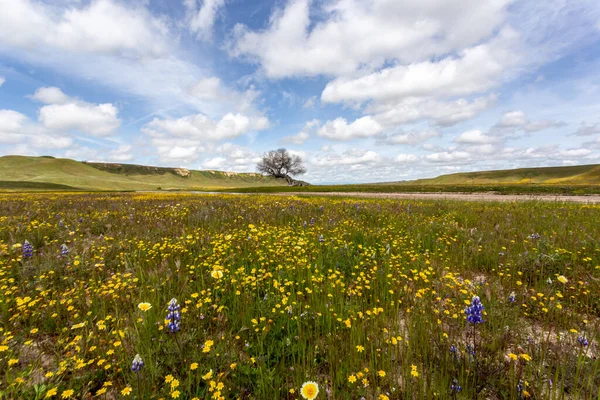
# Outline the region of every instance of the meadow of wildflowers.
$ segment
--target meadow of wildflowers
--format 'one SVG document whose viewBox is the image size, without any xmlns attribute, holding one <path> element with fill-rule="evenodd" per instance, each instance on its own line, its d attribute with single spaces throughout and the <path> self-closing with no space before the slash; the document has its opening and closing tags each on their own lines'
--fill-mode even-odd
<svg viewBox="0 0 600 400">
<path fill-rule="evenodd" d="M 456 399 L 597 399 L 600 395 L 600 321 L 600 206 L 541 202 L 497 203 L 466 203 L 443 201 L 407 201 L 256 196 L 157 194 L 3 194 L 0 202 L 0 399 L 132 398 L 139 399 Z"/>
</svg>

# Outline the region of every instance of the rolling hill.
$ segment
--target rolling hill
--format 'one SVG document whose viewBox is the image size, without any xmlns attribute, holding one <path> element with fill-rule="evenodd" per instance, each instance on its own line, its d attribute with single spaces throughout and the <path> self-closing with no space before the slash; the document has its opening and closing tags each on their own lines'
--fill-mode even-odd
<svg viewBox="0 0 600 400">
<path fill-rule="evenodd" d="M 401 184 L 428 185 L 492 185 L 496 184 L 509 185 L 531 184 L 552 185 L 593 185 L 600 184 L 600 164 L 594 164 L 592 165 L 564 166 L 556 167 L 523 168 L 516 169 L 458 173 L 443 175 L 433 178 L 401 182 Z"/>
<path fill-rule="evenodd" d="M 266 177 L 253 173 L 238 173 L 215 171 L 199 171 L 176 168 L 155 167 L 127 164 L 81 162 L 69 159 L 63 159 L 51 157 L 3 156 L 0 160 L 0 189 L 9 190 L 158 190 L 206 190 L 263 186 L 280 186 L 287 185 L 286 181 Z"/>
</svg>

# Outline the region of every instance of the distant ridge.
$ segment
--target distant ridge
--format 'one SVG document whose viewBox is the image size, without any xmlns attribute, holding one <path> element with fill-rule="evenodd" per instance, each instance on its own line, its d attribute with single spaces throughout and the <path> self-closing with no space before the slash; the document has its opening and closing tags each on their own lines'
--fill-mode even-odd
<svg viewBox="0 0 600 400">
<path fill-rule="evenodd" d="M 238 173 L 209 170 L 203 171 L 190 170 L 182 168 L 170 168 L 118 163 L 84 162 L 48 156 L 37 157 L 21 156 L 2 156 L 0 160 L 0 189 L 11 190 L 175 190 L 211 190 L 241 187 L 274 186 L 287 186 L 286 180 L 278 180 L 255 173 Z"/>
<path fill-rule="evenodd" d="M 550 185 L 557 184 L 580 185 L 593 185 L 600 184 L 600 164 L 592 164 L 590 165 L 526 168 L 472 172 L 465 172 L 442 175 L 434 178 L 416 180 L 402 183 L 403 184 L 434 185 L 478 185 L 501 184 L 511 185 L 520 184 L 541 184 Z"/>
</svg>

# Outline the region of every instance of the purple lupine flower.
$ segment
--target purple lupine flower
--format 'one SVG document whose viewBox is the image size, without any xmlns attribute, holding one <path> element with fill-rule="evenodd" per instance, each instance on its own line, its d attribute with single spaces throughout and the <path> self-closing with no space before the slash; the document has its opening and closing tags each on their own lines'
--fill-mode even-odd
<svg viewBox="0 0 600 400">
<path fill-rule="evenodd" d="M 516 296 L 515 292 L 511 292 L 508 298 L 509 302 L 511 303 L 515 303 L 516 301 Z"/>
<path fill-rule="evenodd" d="M 168 313 L 166 319 L 168 320 L 167 327 L 172 334 L 180 330 L 180 325 L 181 315 L 179 311 L 180 306 L 175 298 L 170 300 L 168 307 Z"/>
<path fill-rule="evenodd" d="M 579 344 L 583 347 L 585 347 L 589 345 L 589 343 L 584 334 L 583 336 L 579 336 L 577 340 Z"/>
<path fill-rule="evenodd" d="M 456 347 L 453 343 L 450 347 L 449 351 L 455 355 L 457 355 L 459 351 L 457 347 Z"/>
<path fill-rule="evenodd" d="M 517 386 L 517 391 L 519 396 L 521 396 L 524 386 L 524 384 L 522 380 L 520 380 Z"/>
<path fill-rule="evenodd" d="M 64 243 L 60 246 L 61 256 L 65 256 L 69 254 L 69 250 L 67 246 Z"/>
<path fill-rule="evenodd" d="M 462 387 L 459 384 L 457 379 L 453 379 L 452 383 L 450 387 L 453 394 L 455 394 L 461 391 L 462 391 Z"/>
<path fill-rule="evenodd" d="M 324 242 L 324 236 L 321 234 L 319 237 L 319 242 Z"/>
<path fill-rule="evenodd" d="M 144 363 L 140 355 L 138 354 L 136 354 L 132 362 L 131 371 L 136 373 L 140 371 L 144 365 Z"/>
<path fill-rule="evenodd" d="M 33 256 L 33 251 L 34 251 L 33 247 L 30 243 L 30 242 L 26 240 L 23 245 L 23 258 L 29 258 Z"/>
<path fill-rule="evenodd" d="M 473 324 L 478 324 L 484 322 L 482 317 L 484 308 L 478 296 L 473 296 L 471 303 L 465 310 L 466 317 L 467 321 Z"/>
</svg>

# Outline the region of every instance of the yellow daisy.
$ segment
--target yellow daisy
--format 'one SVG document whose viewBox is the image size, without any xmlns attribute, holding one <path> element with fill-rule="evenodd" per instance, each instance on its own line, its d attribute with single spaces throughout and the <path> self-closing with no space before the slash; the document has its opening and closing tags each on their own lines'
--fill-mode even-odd
<svg viewBox="0 0 600 400">
<path fill-rule="evenodd" d="M 310 381 L 308 381 L 303 384 L 300 392 L 303 398 L 306 399 L 311 400 L 316 398 L 319 392 L 318 384 L 314 382 Z"/>
</svg>

